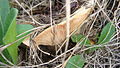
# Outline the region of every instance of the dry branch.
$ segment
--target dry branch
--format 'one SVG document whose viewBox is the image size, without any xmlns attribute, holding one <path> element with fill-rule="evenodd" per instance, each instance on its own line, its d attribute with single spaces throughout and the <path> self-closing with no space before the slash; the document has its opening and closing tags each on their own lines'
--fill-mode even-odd
<svg viewBox="0 0 120 68">
<path fill-rule="evenodd" d="M 60 23 L 56 25 L 50 27 L 46 29 L 35 37 L 33 40 L 33 42 L 34 40 L 37 46 L 40 45 L 47 45 L 52 46 L 60 44 L 66 39 L 66 21 L 67 20 L 63 21 Z M 80 9 L 79 9 L 71 16 L 70 21 L 70 33 L 74 31 L 76 29 L 82 24 L 84 23 L 84 22 L 87 18 L 92 10 L 92 8 L 81 7 Z M 23 41 L 23 43 L 29 46 L 29 39 L 25 39 L 27 40 Z"/>
</svg>

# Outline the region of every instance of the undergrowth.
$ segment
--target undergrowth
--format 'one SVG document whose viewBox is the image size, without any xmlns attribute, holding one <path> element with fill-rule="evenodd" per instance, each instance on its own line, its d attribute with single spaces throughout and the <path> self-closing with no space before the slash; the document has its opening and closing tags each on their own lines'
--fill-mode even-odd
<svg viewBox="0 0 120 68">
<path fill-rule="evenodd" d="M 65 48 L 65 43 L 61 44 L 62 45 L 50 46 L 45 46 L 41 45 L 40 44 L 39 49 L 33 49 L 34 45 L 32 44 L 36 43 L 31 39 L 33 38 L 41 32 L 48 28 L 43 26 L 49 25 L 53 25 L 57 24 L 62 21 L 65 17 L 66 15 L 66 11 L 65 7 L 66 2 L 63 0 L 11 0 L 0 0 L 0 53 L 0 66 L 1 68 L 8 67 L 23 67 L 30 68 L 28 67 L 49 68 L 99 68 L 115 68 L 120 67 L 120 37 L 120 1 L 118 0 L 94 0 L 94 6 L 93 11 L 85 22 L 86 23 L 82 25 L 80 29 L 77 29 L 77 34 L 75 33 L 71 34 L 71 35 L 67 44 L 68 46 L 69 47 Z M 71 14 L 76 11 L 76 10 L 82 6 L 86 5 L 89 1 L 87 0 L 71 0 L 70 6 L 71 12 L 67 14 Z M 28 36 L 30 36 L 30 47 L 26 46 L 27 45 L 22 44 L 22 41 Z"/>
</svg>

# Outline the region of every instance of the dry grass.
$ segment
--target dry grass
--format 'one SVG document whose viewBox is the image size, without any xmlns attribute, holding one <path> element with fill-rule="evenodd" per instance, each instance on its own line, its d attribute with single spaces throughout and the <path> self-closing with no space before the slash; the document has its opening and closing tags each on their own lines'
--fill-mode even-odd
<svg viewBox="0 0 120 68">
<path fill-rule="evenodd" d="M 77 33 L 86 35 L 87 37 L 95 42 L 99 39 L 95 36 L 99 33 L 100 33 L 102 28 L 109 22 L 115 22 L 113 23 L 116 27 L 116 33 L 109 43 L 108 44 L 100 45 L 93 45 L 92 47 L 86 48 L 82 46 L 79 46 L 80 43 L 74 44 L 70 41 L 68 41 L 70 38 L 69 28 L 69 24 L 67 24 L 67 35 L 68 39 L 61 45 L 60 45 L 53 47 L 40 46 L 38 50 L 34 46 L 34 41 L 31 40 L 30 45 L 31 44 L 30 48 L 27 47 L 24 49 L 21 49 L 22 48 L 26 46 L 24 46 L 20 45 L 20 54 L 20 62 L 17 67 L 24 67 L 28 68 L 32 67 L 45 68 L 59 68 L 63 67 L 64 68 L 65 64 L 70 57 L 77 54 L 83 54 L 86 60 L 86 64 L 85 64 L 84 68 L 115 68 L 120 67 L 120 24 L 120 1 L 118 0 L 96 0 L 92 3 L 95 5 L 93 9 L 94 10 L 85 23 L 81 28 L 82 29 L 76 29 L 78 30 Z M 57 0 L 14 0 L 10 2 L 13 4 L 11 5 L 16 5 L 13 7 L 17 7 L 19 10 L 19 15 L 17 20 L 19 24 L 20 23 L 22 22 L 26 23 L 31 22 L 28 24 L 32 24 L 37 28 L 31 29 L 34 30 L 31 36 L 31 39 L 33 38 L 40 32 L 46 28 L 46 26 L 51 25 L 51 26 L 56 24 L 63 20 L 66 14 L 67 22 L 69 22 L 70 12 L 71 12 L 72 13 L 76 10 L 82 5 L 86 5 L 88 2 L 88 0 L 72 0 L 71 5 L 72 10 L 70 11 L 69 8 L 70 8 L 69 3 L 71 1 Z M 85 51 L 95 47 L 100 47 L 99 49 L 94 52 L 90 53 L 91 54 L 86 54 Z M 2 50 L 6 48 L 8 46 L 10 46 L 10 44 L 9 44 L 5 47 L 0 48 L 0 50 Z M 65 49 L 62 49 L 62 47 L 66 42 L 66 46 Z M 67 8 L 65 10 L 65 4 L 67 4 Z M 4 64 L 7 67 L 11 67 L 11 66 Z M 18 42 L 16 41 L 12 43 L 11 44 Z M 74 47 L 69 47 L 69 46 L 73 46 Z M 21 52 L 22 50 L 24 51 L 22 52 Z"/>
</svg>

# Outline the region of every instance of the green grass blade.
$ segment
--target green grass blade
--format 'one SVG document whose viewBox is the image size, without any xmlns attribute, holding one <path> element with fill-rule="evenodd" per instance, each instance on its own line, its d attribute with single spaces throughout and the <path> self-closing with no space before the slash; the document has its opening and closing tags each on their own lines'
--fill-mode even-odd
<svg viewBox="0 0 120 68">
<path fill-rule="evenodd" d="M 101 44 L 109 42 L 111 38 L 112 38 L 116 31 L 115 30 L 115 26 L 112 25 L 112 23 L 109 23 L 103 28 L 101 33 L 97 44 Z"/>
<path fill-rule="evenodd" d="M 17 9 L 13 8 L 12 8 L 9 15 L 8 16 L 6 20 L 7 23 L 10 23 L 9 27 L 3 39 L 4 44 L 8 44 L 15 41 L 16 39 L 16 34 L 17 36 L 16 29 L 16 19 L 18 11 Z M 10 55 L 6 57 L 12 56 L 10 57 L 12 57 L 12 62 L 15 64 L 17 64 L 18 56 L 18 48 L 16 43 L 12 45 L 7 48 L 8 51 Z"/>
<path fill-rule="evenodd" d="M 83 68 L 83 67 L 85 63 L 85 58 L 81 55 L 76 55 L 72 57 L 71 57 L 67 63 L 65 68 Z"/>
</svg>

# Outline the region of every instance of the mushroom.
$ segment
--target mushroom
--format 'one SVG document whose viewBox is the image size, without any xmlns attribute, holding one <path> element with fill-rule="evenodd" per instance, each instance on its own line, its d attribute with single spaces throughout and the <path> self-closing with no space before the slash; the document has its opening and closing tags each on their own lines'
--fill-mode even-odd
<svg viewBox="0 0 120 68">
<path fill-rule="evenodd" d="M 36 46 L 40 45 L 44 45 L 53 46 L 60 44 L 66 39 L 66 20 L 65 20 L 60 23 L 49 27 L 40 33 L 34 38 L 33 37 L 33 41 L 37 44 L 35 44 Z M 70 23 L 69 21 L 70 25 L 70 33 L 71 33 L 76 29 L 82 24 L 84 23 L 84 22 L 88 17 L 92 10 L 92 8 L 90 7 L 85 8 L 87 7 L 82 7 L 79 9 L 74 13 L 72 15 L 70 18 Z M 27 45 L 28 47 L 29 45 L 29 40 L 31 39 L 28 38 L 24 40 L 23 43 Z"/>
</svg>

